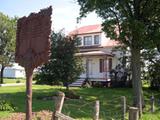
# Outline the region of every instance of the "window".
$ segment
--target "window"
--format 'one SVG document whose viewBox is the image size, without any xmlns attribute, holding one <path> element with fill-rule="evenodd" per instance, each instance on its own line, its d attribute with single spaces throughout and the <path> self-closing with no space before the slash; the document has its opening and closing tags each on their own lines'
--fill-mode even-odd
<svg viewBox="0 0 160 120">
<path fill-rule="evenodd" d="M 99 59 L 99 67 L 100 73 L 104 72 L 104 59 Z"/>
<path fill-rule="evenodd" d="M 84 39 L 84 46 L 87 46 L 92 45 L 92 36 L 85 36 Z"/>
<path fill-rule="evenodd" d="M 100 44 L 100 39 L 99 35 L 94 35 L 94 43 L 95 45 Z"/>
<path fill-rule="evenodd" d="M 109 71 L 113 70 L 112 69 L 112 58 L 109 58 Z"/>
</svg>

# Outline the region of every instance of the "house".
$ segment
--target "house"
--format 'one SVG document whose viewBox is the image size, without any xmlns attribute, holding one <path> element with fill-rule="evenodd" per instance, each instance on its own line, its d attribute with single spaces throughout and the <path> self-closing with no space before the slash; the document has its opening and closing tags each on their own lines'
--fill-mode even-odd
<svg viewBox="0 0 160 120">
<path fill-rule="evenodd" d="M 85 69 L 85 73 L 84 71 L 80 76 L 81 81 L 79 81 L 79 83 L 85 79 L 87 78 L 88 79 L 93 82 L 94 81 L 110 81 L 110 79 L 109 72 L 119 64 L 119 59 L 121 55 L 121 53 L 120 51 L 116 52 L 111 51 L 114 50 L 112 49 L 119 45 L 117 41 L 113 40 L 111 40 L 108 36 L 107 38 L 105 34 L 102 30 L 102 29 L 101 25 L 87 25 L 89 26 L 84 26 L 76 29 L 70 32 L 69 34 L 72 35 L 77 35 L 78 39 L 80 40 L 80 44 L 78 46 L 80 50 L 80 52 L 75 55 L 77 56 L 81 56 L 82 58 L 83 65 Z"/>
<path fill-rule="evenodd" d="M 9 78 L 25 78 L 25 72 L 24 68 L 20 66 L 16 63 L 13 63 L 13 65 L 8 67 L 5 67 L 4 71 L 3 76 Z"/>
</svg>

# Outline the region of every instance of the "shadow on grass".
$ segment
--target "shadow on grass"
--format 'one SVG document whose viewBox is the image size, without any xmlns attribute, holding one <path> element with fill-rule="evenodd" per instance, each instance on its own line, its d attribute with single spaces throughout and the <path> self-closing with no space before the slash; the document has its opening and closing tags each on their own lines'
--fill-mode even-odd
<svg viewBox="0 0 160 120">
<path fill-rule="evenodd" d="M 34 108 L 32 108 L 34 112 L 40 111 L 43 110 L 53 110 L 54 106 L 54 102 L 51 100 L 43 101 L 45 100 L 38 100 L 37 97 L 40 96 L 52 95 L 53 93 L 54 92 L 59 90 L 57 89 L 52 88 L 48 89 L 34 89 L 33 87 L 33 97 L 32 99 L 33 103 L 32 107 Z M 25 112 L 25 104 L 26 98 L 25 100 L 26 96 L 25 91 L 21 91 L 23 92 L 15 92 L 9 93 L 11 92 L 6 93 L 8 92 L 4 93 L 0 93 L 0 96 L 4 99 L 5 99 L 13 104 L 16 108 L 15 112 Z"/>
</svg>

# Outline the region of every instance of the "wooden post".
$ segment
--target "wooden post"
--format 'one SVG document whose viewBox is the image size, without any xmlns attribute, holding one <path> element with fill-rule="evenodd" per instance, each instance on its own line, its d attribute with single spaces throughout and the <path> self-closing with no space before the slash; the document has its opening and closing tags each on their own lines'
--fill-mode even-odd
<svg viewBox="0 0 160 120">
<path fill-rule="evenodd" d="M 26 120 L 32 120 L 32 83 L 33 69 L 31 68 L 25 68 L 26 74 Z"/>
<path fill-rule="evenodd" d="M 95 104 L 93 116 L 93 120 L 99 120 L 99 116 L 100 104 L 98 99 Z"/>
<path fill-rule="evenodd" d="M 67 116 L 62 113 L 56 112 L 55 115 L 57 117 L 61 120 L 74 120 L 76 119 L 69 117 L 71 116 Z"/>
<path fill-rule="evenodd" d="M 56 100 L 55 101 L 55 111 L 52 116 L 52 120 L 59 120 L 58 117 L 55 116 L 56 111 L 57 113 L 61 113 L 64 101 L 65 95 L 63 92 L 58 92 L 58 96 Z"/>
<path fill-rule="evenodd" d="M 122 120 L 125 120 L 126 112 L 126 97 L 124 96 L 121 97 L 122 105 Z"/>
<path fill-rule="evenodd" d="M 130 107 L 129 110 L 129 120 L 139 120 L 139 111 L 137 107 Z"/>
<path fill-rule="evenodd" d="M 155 110 L 154 107 L 154 103 L 155 99 L 153 94 L 152 93 L 151 100 L 151 112 L 152 114 Z"/>
</svg>

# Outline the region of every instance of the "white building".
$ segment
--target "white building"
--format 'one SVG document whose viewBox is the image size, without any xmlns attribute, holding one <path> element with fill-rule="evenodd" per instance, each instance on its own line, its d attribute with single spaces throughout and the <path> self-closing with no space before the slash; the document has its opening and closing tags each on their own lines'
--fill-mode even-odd
<svg viewBox="0 0 160 120">
<path fill-rule="evenodd" d="M 15 63 L 10 67 L 5 67 L 4 71 L 3 76 L 9 78 L 25 78 L 25 72 L 24 68 L 20 66 L 16 63 Z"/>
<path fill-rule="evenodd" d="M 111 39 L 107 37 L 106 36 L 104 32 L 102 32 L 101 25 L 91 25 L 87 26 L 84 26 L 70 32 L 70 35 L 77 35 L 77 36 L 80 40 L 81 41 L 79 46 L 80 50 L 80 53 L 75 54 L 82 57 L 84 68 L 85 66 L 85 72 L 79 77 L 82 79 L 89 78 L 90 81 L 104 81 L 109 80 L 109 71 L 117 65 L 119 64 L 119 60 L 118 60 L 121 54 L 121 52 L 114 52 L 112 51 L 115 46 L 118 46 L 118 42 L 113 40 L 109 40 Z"/>
</svg>

